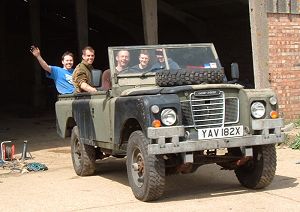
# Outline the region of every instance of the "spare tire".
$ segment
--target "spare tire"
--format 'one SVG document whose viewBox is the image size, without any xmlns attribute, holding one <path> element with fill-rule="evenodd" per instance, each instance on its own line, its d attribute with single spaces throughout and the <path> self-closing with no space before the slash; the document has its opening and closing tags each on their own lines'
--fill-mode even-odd
<svg viewBox="0 0 300 212">
<path fill-rule="evenodd" d="M 206 69 L 202 68 L 204 69 L 190 69 L 168 70 L 161 70 L 156 73 L 156 83 L 158 86 L 165 87 L 170 86 L 191 85 L 205 83 L 222 83 L 223 81 L 224 74 L 222 70 L 218 69 Z"/>
</svg>

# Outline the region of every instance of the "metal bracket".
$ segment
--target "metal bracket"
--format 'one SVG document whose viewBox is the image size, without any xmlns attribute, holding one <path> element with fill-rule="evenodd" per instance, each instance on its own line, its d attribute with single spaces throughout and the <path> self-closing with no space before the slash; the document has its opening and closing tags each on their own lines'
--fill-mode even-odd
<svg viewBox="0 0 300 212">
<path fill-rule="evenodd" d="M 186 152 L 182 153 L 181 152 L 182 159 L 183 157 L 183 162 L 184 164 L 189 163 L 193 163 L 193 153 L 191 152 L 188 153 Z"/>
</svg>

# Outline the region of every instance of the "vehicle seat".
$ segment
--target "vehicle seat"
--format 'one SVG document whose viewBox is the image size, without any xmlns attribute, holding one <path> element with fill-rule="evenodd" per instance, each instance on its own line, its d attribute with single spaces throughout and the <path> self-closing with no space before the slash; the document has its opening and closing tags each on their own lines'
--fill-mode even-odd
<svg viewBox="0 0 300 212">
<path fill-rule="evenodd" d="M 106 69 L 108 70 L 105 70 L 102 76 L 102 90 L 105 90 L 106 91 L 111 89 L 112 88 L 111 79 L 111 73 L 110 69 Z"/>
<path fill-rule="evenodd" d="M 101 87 L 101 86 L 102 70 L 97 69 L 93 69 L 91 72 L 92 80 L 92 86 L 97 87 Z"/>
</svg>

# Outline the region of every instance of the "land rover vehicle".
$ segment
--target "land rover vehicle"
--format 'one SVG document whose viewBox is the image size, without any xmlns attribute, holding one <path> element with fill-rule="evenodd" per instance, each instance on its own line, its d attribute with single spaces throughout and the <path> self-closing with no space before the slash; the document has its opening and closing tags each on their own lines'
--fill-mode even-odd
<svg viewBox="0 0 300 212">
<path fill-rule="evenodd" d="M 85 176 L 94 174 L 96 161 L 109 156 L 126 157 L 127 171 L 129 183 L 136 198 L 143 201 L 149 201 L 157 199 L 162 196 L 165 185 L 165 176 L 169 174 L 194 172 L 199 166 L 215 163 L 228 170 L 234 170 L 239 182 L 247 188 L 255 189 L 264 188 L 270 184 L 275 174 L 276 166 L 276 153 L 275 144 L 283 141 L 281 130 L 284 121 L 279 116 L 277 99 L 272 89 L 244 89 L 240 84 L 226 82 L 223 69 L 213 44 L 209 43 L 199 44 L 162 45 L 121 47 L 108 47 L 112 86 L 108 91 L 100 90 L 94 93 L 80 93 L 72 95 L 61 95 L 56 103 L 57 127 L 58 133 L 63 137 L 71 136 L 71 151 L 74 169 L 78 176 Z M 139 63 L 138 59 L 140 50 L 147 50 L 150 56 L 149 67 L 154 67 L 157 60 L 156 51 L 161 50 L 164 61 L 160 70 L 156 68 L 150 68 L 146 71 L 135 71 L 130 68 Z M 121 50 L 129 51 L 130 55 L 128 66 L 125 70 L 120 72 L 116 71 L 116 55 Z M 179 65 L 179 69 L 171 69 L 169 64 L 171 60 Z"/>
</svg>

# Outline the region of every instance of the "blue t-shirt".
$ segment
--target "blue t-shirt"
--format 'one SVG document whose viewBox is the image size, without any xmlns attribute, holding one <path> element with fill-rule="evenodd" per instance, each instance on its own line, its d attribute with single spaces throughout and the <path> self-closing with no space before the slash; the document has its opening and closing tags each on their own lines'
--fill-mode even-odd
<svg viewBox="0 0 300 212">
<path fill-rule="evenodd" d="M 75 88 L 72 82 L 72 76 L 74 69 L 67 70 L 63 68 L 55 66 L 50 66 L 51 70 L 51 74 L 47 72 L 46 71 L 46 76 L 51 79 L 53 79 L 57 90 L 60 94 L 69 94 L 74 92 Z"/>
</svg>

